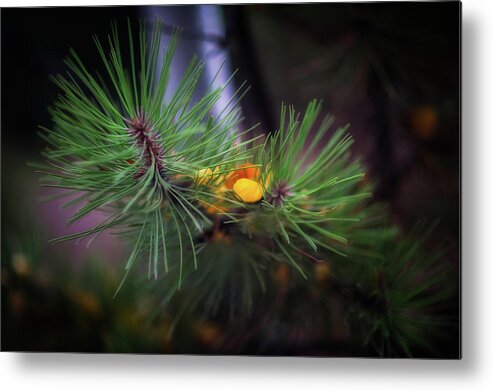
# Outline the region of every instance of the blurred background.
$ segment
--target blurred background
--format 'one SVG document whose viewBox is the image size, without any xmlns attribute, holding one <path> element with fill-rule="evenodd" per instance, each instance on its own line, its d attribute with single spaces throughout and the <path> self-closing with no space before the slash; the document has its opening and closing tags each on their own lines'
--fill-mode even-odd
<svg viewBox="0 0 493 391">
<path fill-rule="evenodd" d="M 171 335 L 172 320 L 165 316 L 149 319 L 154 307 L 144 295 L 137 295 L 131 284 L 113 301 L 112 296 L 120 280 L 122 263 L 128 250 L 123 243 L 109 234 L 102 235 L 88 247 L 70 242 L 50 247 L 47 240 L 68 231 L 79 231 L 101 219 L 96 213 L 67 228 L 65 222 L 74 210 L 60 208 L 61 202 L 39 203 L 44 194 L 39 188 L 37 177 L 26 162 L 41 160 L 42 140 L 37 134 L 39 125 L 52 126 L 46 108 L 56 99 L 57 91 L 48 75 L 67 71 L 63 61 L 70 47 L 74 48 L 89 70 L 103 70 L 92 38 L 93 33 L 103 38 L 109 33 L 112 20 L 124 27 L 127 18 L 150 20 L 159 15 L 166 25 L 165 34 L 180 25 L 182 32 L 172 80 L 176 82 L 194 52 L 207 61 L 206 74 L 212 75 L 222 61 L 226 61 L 218 81 L 226 80 L 234 69 L 239 69 L 225 99 L 246 79 L 251 89 L 242 102 L 245 117 L 244 128 L 260 122 L 259 133 L 276 129 L 281 101 L 294 105 L 301 111 L 312 98 L 323 98 L 325 111 L 334 115 L 338 124 L 350 123 L 355 140 L 354 154 L 361 157 L 367 166 L 369 175 L 377 184 L 376 198 L 389 203 L 392 219 L 404 227 L 411 227 L 419 220 L 440 220 L 432 240 L 449 248 L 447 258 L 459 279 L 460 227 L 460 4 L 456 2 L 396 3 L 276 5 L 109 7 L 1 9 L 2 54 L 1 185 L 1 222 L 2 350 L 120 352 L 213 352 L 222 335 L 221 326 L 194 319 L 187 320 L 180 333 Z M 345 354 L 337 344 L 322 344 L 319 340 L 287 335 L 283 354 Z"/>
</svg>

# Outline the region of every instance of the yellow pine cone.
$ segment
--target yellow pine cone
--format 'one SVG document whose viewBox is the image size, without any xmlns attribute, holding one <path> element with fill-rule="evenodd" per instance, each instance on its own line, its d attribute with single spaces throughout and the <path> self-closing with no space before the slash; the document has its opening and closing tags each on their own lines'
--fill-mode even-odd
<svg viewBox="0 0 493 391">
<path fill-rule="evenodd" d="M 219 167 L 217 167 L 213 170 L 209 168 L 201 169 L 197 171 L 195 181 L 200 184 L 202 185 L 206 185 L 210 183 L 212 179 L 219 179 L 218 170 L 219 172 Z"/>
<path fill-rule="evenodd" d="M 205 168 L 197 171 L 194 179 L 197 184 L 208 186 L 218 195 L 222 195 L 232 190 L 241 201 L 247 203 L 255 203 L 261 200 L 263 196 L 264 188 L 269 185 L 271 175 L 268 173 L 267 177 L 262 181 L 260 168 L 249 163 L 244 163 L 228 174 L 220 174 L 220 167 L 210 168 Z M 202 201 L 204 207 L 208 213 L 213 214 L 224 212 L 230 209 L 225 206 L 223 201 L 219 200 L 211 204 Z"/>
<path fill-rule="evenodd" d="M 263 196 L 261 185 L 257 182 L 250 179 L 243 178 L 236 181 L 233 187 L 233 190 L 238 197 L 245 203 L 255 203 L 259 201 Z"/>
</svg>

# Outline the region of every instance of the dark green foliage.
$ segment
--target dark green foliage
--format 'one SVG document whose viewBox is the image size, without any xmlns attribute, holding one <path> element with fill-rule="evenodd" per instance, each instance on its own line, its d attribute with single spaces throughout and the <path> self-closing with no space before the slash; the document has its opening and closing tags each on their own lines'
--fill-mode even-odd
<svg viewBox="0 0 493 391">
<path fill-rule="evenodd" d="M 353 302 L 349 310 L 349 324 L 353 325 L 365 343 L 381 356 L 397 357 L 405 355 L 411 356 L 425 352 L 440 357 L 440 352 L 436 351 L 431 342 L 443 339 L 440 334 L 450 334 L 457 323 L 457 316 L 454 312 L 452 299 L 458 289 L 458 284 L 446 284 L 446 281 L 453 281 L 449 276 L 451 270 L 444 261 L 444 250 L 428 249 L 428 239 L 434 228 L 435 224 L 426 225 L 422 222 L 411 232 L 389 240 L 383 240 L 377 243 L 383 257 L 368 264 L 364 273 L 358 280 L 358 285 L 348 293 Z M 352 280 L 352 276 L 345 277 Z"/>
</svg>

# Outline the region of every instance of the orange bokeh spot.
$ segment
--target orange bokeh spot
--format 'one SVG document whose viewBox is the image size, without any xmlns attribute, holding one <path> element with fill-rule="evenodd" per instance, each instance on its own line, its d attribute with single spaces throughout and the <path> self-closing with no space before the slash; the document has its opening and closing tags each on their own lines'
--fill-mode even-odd
<svg viewBox="0 0 493 391">
<path fill-rule="evenodd" d="M 224 181 L 225 187 L 229 189 L 233 189 L 234 184 L 240 179 L 258 180 L 260 173 L 259 167 L 255 166 L 251 163 L 240 164 L 239 168 L 227 175 Z"/>
</svg>

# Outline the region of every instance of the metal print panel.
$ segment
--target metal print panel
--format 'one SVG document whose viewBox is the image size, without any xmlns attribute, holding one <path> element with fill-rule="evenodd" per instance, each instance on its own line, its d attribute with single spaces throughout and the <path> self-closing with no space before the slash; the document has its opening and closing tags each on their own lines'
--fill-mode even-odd
<svg viewBox="0 0 493 391">
<path fill-rule="evenodd" d="M 427 358 L 460 358 L 460 2 L 388 3 L 284 4 L 2 9 L 2 22 L 2 350 L 18 351 Z"/>
</svg>

